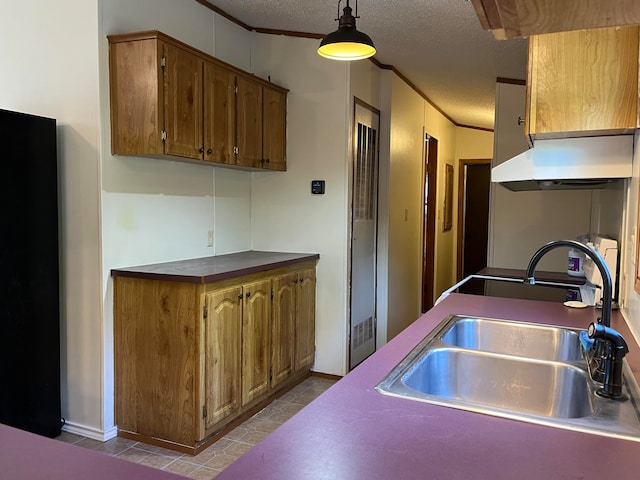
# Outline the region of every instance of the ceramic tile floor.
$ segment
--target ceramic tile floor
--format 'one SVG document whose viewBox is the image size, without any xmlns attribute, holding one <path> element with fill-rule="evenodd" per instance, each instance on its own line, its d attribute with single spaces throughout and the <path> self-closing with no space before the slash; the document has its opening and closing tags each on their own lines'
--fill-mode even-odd
<svg viewBox="0 0 640 480">
<path fill-rule="evenodd" d="M 333 380 L 312 376 L 279 398 L 196 456 L 182 454 L 166 449 L 118 437 L 105 442 L 101 442 L 66 432 L 59 436 L 58 440 L 73 444 L 162 470 L 169 471 L 196 480 L 208 480 L 216 477 L 220 472 L 279 426 L 335 383 Z"/>
</svg>

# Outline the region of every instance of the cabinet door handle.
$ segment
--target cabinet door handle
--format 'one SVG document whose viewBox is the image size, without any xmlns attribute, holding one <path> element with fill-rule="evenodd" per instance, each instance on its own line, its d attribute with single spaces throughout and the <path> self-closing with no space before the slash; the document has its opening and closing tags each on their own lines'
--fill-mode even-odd
<svg viewBox="0 0 640 480">
<path fill-rule="evenodd" d="M 247 292 L 246 295 L 247 299 L 248 298 L 251 296 L 251 292 Z"/>
</svg>

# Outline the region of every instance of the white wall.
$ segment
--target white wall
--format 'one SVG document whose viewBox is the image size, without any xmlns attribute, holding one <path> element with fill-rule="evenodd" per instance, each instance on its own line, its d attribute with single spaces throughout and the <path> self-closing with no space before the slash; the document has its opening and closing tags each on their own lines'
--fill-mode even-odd
<svg viewBox="0 0 640 480">
<path fill-rule="evenodd" d="M 621 251 L 621 285 L 623 309 L 623 314 L 635 337 L 636 341 L 640 342 L 640 295 L 634 290 L 634 283 L 638 266 L 636 244 L 638 240 L 638 209 L 640 181 L 640 133 L 636 133 L 634 140 L 633 172 L 631 180 L 627 182 L 626 195 L 626 201 L 624 211 L 624 233 L 622 237 L 625 243 Z"/>
<path fill-rule="evenodd" d="M 446 164 L 454 166 L 454 187 L 453 198 L 455 203 L 457 199 L 457 162 L 456 152 L 459 148 L 457 138 L 459 131 L 464 131 L 465 129 L 456 128 L 454 124 L 441 114 L 431 105 L 425 102 L 425 132 L 438 140 L 437 178 L 436 195 L 437 202 L 435 231 L 434 286 L 434 300 L 438 298 L 441 293 L 455 283 L 457 228 L 456 202 L 453 206 L 453 225 L 450 230 L 444 231 L 444 207 L 446 175 Z M 465 152 L 471 154 L 471 148 L 466 148 Z"/>
<path fill-rule="evenodd" d="M 100 200 L 98 56 L 98 0 L 63 0 L 55 2 L 37 0 L 30 2 L 3 2 L 0 18 L 0 60 L 4 68 L 0 80 L 0 108 L 19 111 L 56 118 L 58 144 L 61 271 L 61 379 L 62 414 L 69 422 L 86 426 L 96 432 L 101 432 L 101 408 L 102 296 L 100 280 Z"/>
<path fill-rule="evenodd" d="M 425 109 L 425 101 L 394 73 L 391 80 L 390 139 L 389 150 L 389 205 L 388 274 L 388 305 L 387 338 L 392 338 L 420 316 L 421 285 L 422 279 L 421 264 L 423 161 Z"/>
<path fill-rule="evenodd" d="M 341 375 L 346 373 L 347 311 L 347 248 L 348 208 L 347 169 L 349 124 L 348 109 L 350 102 L 348 84 L 348 63 L 329 61 L 316 54 L 318 40 L 258 34 L 254 43 L 253 64 L 255 73 L 263 78 L 270 75 L 273 82 L 289 89 L 287 109 L 287 172 L 253 172 L 251 201 L 252 209 L 252 248 L 258 250 L 275 250 L 320 253 L 317 273 L 316 359 L 314 369 L 321 372 Z M 326 180 L 326 193 L 322 195 L 311 195 L 310 184 L 313 179 Z"/>
<path fill-rule="evenodd" d="M 110 435 L 114 425 L 113 410 L 113 285 L 109 272 L 112 268 L 207 256 L 247 250 L 251 248 L 251 176 L 249 172 L 156 159 L 112 156 L 110 150 L 110 128 L 108 82 L 108 48 L 107 35 L 148 30 L 159 30 L 194 47 L 244 68 L 251 64 L 251 33 L 218 16 L 192 0 L 139 0 L 132 2 L 125 0 L 101 0 L 99 26 L 101 103 L 103 135 L 102 142 L 102 272 L 104 311 L 103 334 L 103 418 L 101 424 L 106 436 Z M 206 247 L 208 230 L 214 230 L 214 247 Z M 217 29 L 224 30 L 224 35 L 217 35 Z"/>
</svg>

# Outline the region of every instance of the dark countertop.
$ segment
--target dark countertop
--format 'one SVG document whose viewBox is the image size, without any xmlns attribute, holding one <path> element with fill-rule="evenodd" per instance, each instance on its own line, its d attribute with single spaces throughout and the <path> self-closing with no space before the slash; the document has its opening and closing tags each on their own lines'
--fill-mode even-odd
<svg viewBox="0 0 640 480">
<path fill-rule="evenodd" d="M 585 328 L 601 314 L 595 308 L 571 309 L 558 303 L 456 294 L 452 294 L 422 317 L 220 474 L 216 479 L 341 479 L 448 479 L 480 480 L 487 479 L 521 480 L 546 479 L 637 479 L 640 471 L 640 443 L 537 425 L 382 395 L 373 388 L 399 361 L 449 314 L 464 314 Z M 626 358 L 638 379 L 640 371 L 640 350 L 619 312 L 613 312 L 612 325 L 627 339 L 631 350 Z"/>
<path fill-rule="evenodd" d="M 197 283 L 206 283 L 269 270 L 307 261 L 319 260 L 319 254 L 270 252 L 260 251 L 247 251 L 237 253 L 147 265 L 111 269 L 111 275 L 147 279 Z"/>
</svg>

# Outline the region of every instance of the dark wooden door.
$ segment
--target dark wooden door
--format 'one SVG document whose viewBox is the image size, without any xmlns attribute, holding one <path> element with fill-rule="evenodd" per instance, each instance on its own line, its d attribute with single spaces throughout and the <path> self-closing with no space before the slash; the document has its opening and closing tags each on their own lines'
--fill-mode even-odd
<svg viewBox="0 0 640 480">
<path fill-rule="evenodd" d="M 465 278 L 469 275 L 476 273 L 487 266 L 488 226 L 489 204 L 489 193 L 491 177 L 491 169 L 490 164 L 466 164 L 464 198 L 464 222 L 462 264 L 462 277 Z M 468 289 L 482 290 L 482 283 L 470 284 L 463 290 L 467 293 L 484 293 L 481 291 L 468 291 Z"/>
</svg>

